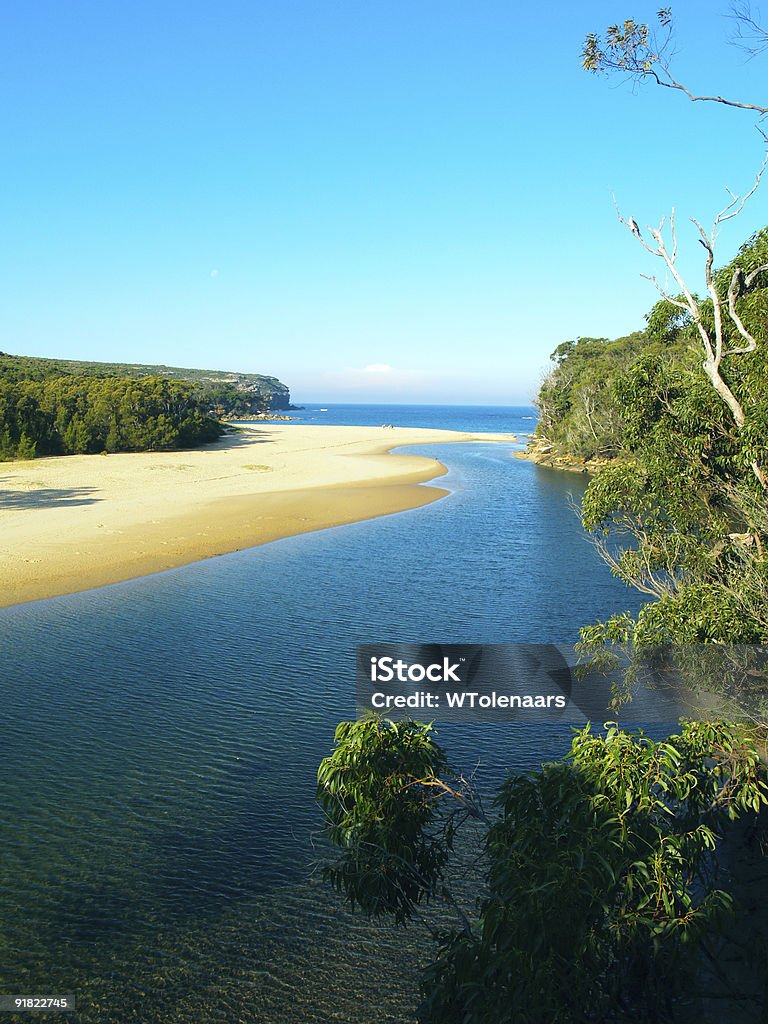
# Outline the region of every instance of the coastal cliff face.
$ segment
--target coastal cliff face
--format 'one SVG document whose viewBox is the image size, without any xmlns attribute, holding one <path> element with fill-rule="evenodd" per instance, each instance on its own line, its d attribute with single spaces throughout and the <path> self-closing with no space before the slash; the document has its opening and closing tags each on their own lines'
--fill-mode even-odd
<svg viewBox="0 0 768 1024">
<path fill-rule="evenodd" d="M 290 392 L 288 387 L 276 381 L 277 387 L 271 392 L 269 409 L 276 411 L 289 410 L 292 408 L 290 397 Z"/>
<path fill-rule="evenodd" d="M 290 389 L 276 378 L 253 374 L 199 371 L 202 375 L 196 378 L 204 388 L 218 414 L 230 418 L 252 418 L 256 415 L 291 410 Z"/>
</svg>

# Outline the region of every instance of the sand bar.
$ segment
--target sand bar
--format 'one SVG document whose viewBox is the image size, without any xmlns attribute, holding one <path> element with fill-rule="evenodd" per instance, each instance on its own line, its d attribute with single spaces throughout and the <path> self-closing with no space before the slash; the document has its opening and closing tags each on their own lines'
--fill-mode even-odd
<svg viewBox="0 0 768 1024">
<path fill-rule="evenodd" d="M 0 464 L 0 607 L 83 590 L 140 576 L 285 537 L 421 506 L 447 494 L 443 488 L 418 486 L 443 474 L 446 469 L 433 458 L 389 453 L 394 446 L 451 441 L 513 441 L 515 436 L 404 428 L 321 426 L 267 423 L 241 429 L 204 448 L 186 451 L 61 457 Z"/>
</svg>

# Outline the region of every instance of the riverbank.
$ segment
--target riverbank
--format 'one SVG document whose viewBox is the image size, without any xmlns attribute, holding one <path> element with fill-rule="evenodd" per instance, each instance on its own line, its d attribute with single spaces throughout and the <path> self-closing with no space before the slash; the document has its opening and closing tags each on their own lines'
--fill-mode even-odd
<svg viewBox="0 0 768 1024">
<path fill-rule="evenodd" d="M 592 474 L 611 464 L 614 460 L 596 457 L 584 459 L 572 454 L 562 455 L 557 455 L 549 442 L 530 434 L 526 449 L 513 453 L 516 458 L 527 461 L 549 468 L 572 472 Z"/>
<path fill-rule="evenodd" d="M 436 460 L 419 456 L 389 454 L 394 447 L 449 441 L 513 441 L 513 435 L 474 434 L 432 429 L 295 425 L 269 422 L 255 427 L 242 427 L 206 448 L 185 451 L 61 457 L 0 464 L 0 607 L 88 589 L 149 574 L 289 536 L 419 507 L 447 494 L 443 488 L 417 486 L 442 475 L 446 469 Z"/>
</svg>

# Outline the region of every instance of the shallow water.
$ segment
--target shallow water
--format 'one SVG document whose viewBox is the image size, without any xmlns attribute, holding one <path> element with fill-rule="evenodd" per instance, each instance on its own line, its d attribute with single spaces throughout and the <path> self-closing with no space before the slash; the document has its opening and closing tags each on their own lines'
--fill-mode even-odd
<svg viewBox="0 0 768 1024">
<path fill-rule="evenodd" d="M 380 640 L 451 642 L 573 642 L 580 626 L 618 609 L 638 606 L 638 599 L 612 577 L 584 537 L 571 504 L 583 490 L 583 477 L 552 472 L 512 458 L 511 444 L 451 444 L 418 447 L 448 465 L 451 496 L 421 509 L 288 540 L 112 587 L 0 611 L 3 715 L 0 795 L 4 882 L 0 890 L 0 992 L 75 993 L 80 1006 L 72 1021 L 200 1022 L 395 1021 L 412 1019 L 418 965 L 430 951 L 424 933 L 373 926 L 345 912 L 338 899 L 313 877 L 319 816 L 313 801 L 316 767 L 331 745 L 335 724 L 354 714 L 354 651 L 356 643 Z M 445 726 L 440 734 L 454 765 L 479 769 L 480 784 L 489 787 L 511 769 L 529 768 L 568 749 L 567 727 L 484 725 Z M 421 424 L 493 431 L 526 430 L 532 410 L 473 412 Z"/>
</svg>

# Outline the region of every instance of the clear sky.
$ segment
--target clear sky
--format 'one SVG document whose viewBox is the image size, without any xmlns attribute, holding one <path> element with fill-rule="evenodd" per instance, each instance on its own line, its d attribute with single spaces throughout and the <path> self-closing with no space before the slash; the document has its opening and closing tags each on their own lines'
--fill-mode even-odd
<svg viewBox="0 0 768 1024">
<path fill-rule="evenodd" d="M 725 199 L 724 185 L 741 192 L 750 185 L 763 149 L 749 114 L 691 102 L 671 92 L 594 79 L 579 69 L 583 35 L 626 17 L 652 19 L 656 4 L 623 1 L 537 4 L 443 0 L 67 0 L 2 4 L 0 19 L 3 154 L 0 163 L 0 350 L 23 354 L 176 364 L 269 373 L 282 378 L 298 401 L 364 401 L 518 403 L 532 397 L 554 346 L 577 335 L 616 336 L 639 327 L 656 294 L 639 273 L 659 270 L 616 220 L 611 194 L 644 226 L 677 206 L 685 273 L 701 288 L 701 252 L 685 218 L 710 220 Z M 730 44 L 727 3 L 686 0 L 673 6 L 677 24 L 676 72 L 695 89 L 765 102 L 765 56 L 749 62 Z M 740 218 L 722 230 L 719 255 L 724 263 L 752 231 L 768 223 L 768 179 Z"/>
</svg>

